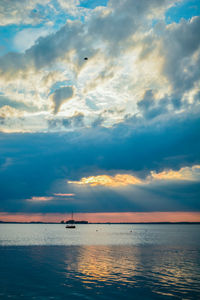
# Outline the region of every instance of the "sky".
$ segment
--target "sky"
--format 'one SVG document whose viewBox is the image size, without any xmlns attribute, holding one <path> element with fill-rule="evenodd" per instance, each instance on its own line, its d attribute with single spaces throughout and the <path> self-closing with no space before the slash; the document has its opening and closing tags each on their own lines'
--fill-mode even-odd
<svg viewBox="0 0 200 300">
<path fill-rule="evenodd" d="M 76 219 L 86 219 L 90 221 L 105 222 L 200 221 L 200 113 L 200 0 L 109 0 L 34 0 L 14 1 L 0 0 L 0 220 L 9 221 L 58 221 L 68 218 L 73 210 Z"/>
</svg>

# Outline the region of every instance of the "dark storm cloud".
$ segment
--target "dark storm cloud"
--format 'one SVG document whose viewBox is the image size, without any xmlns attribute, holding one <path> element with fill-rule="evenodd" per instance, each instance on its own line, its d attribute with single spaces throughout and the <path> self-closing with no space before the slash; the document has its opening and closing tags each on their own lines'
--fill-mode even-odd
<svg viewBox="0 0 200 300">
<path fill-rule="evenodd" d="M 76 194 L 75 200 L 66 201 L 54 200 L 39 204 L 31 203 L 23 199 L 29 199 L 33 196 L 52 196 L 52 186 L 57 182 L 64 182 L 66 190 L 57 190 L 53 192 L 72 192 L 72 185 L 67 184 L 67 180 L 79 180 L 81 177 L 108 173 L 112 174 L 132 172 L 143 179 L 153 170 L 159 172 L 167 168 L 177 170 L 185 166 L 190 166 L 199 163 L 200 144 L 199 140 L 200 120 L 192 116 L 190 119 L 176 118 L 163 126 L 159 123 L 147 128 L 143 127 L 134 129 L 134 122 L 129 119 L 129 123 L 119 125 L 112 129 L 99 129 L 95 128 L 72 133 L 58 134 L 1 134 L 0 138 L 1 148 L 0 176 L 1 188 L 1 211 L 47 211 L 62 212 L 75 204 L 76 210 L 91 211 L 91 204 L 95 212 L 95 207 L 104 211 L 108 209 L 118 211 L 124 210 L 122 203 L 126 203 L 125 207 L 136 211 L 149 210 L 151 205 L 152 210 L 167 209 L 174 210 L 182 208 L 184 210 L 199 209 L 198 194 L 198 185 L 186 183 L 178 186 L 169 184 L 163 187 L 163 191 L 157 187 L 149 185 L 143 189 L 138 187 L 131 192 L 125 191 L 120 195 L 114 191 L 95 191 L 95 199 L 93 194 L 84 194 L 79 190 Z M 107 196 L 111 204 L 106 206 L 99 203 L 100 199 L 104 202 Z M 139 200 L 134 202 L 130 198 Z M 9 158 L 10 163 L 6 164 Z"/>
</svg>

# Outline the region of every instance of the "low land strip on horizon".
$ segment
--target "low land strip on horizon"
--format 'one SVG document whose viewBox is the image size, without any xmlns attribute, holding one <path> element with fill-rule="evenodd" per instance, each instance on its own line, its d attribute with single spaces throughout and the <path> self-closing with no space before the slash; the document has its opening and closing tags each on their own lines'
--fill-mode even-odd
<svg viewBox="0 0 200 300">
<path fill-rule="evenodd" d="M 200 224 L 200 222 L 87 222 L 89 223 L 81 222 L 76 222 L 75 220 L 74 224 L 86 225 L 97 224 L 117 225 L 128 224 L 132 224 L 136 225 L 143 224 L 181 224 Z M 68 223 L 54 222 L 44 222 L 40 221 L 36 222 L 35 221 L 25 222 L 16 222 L 0 221 L 0 224 L 60 224 L 64 225 Z"/>
</svg>

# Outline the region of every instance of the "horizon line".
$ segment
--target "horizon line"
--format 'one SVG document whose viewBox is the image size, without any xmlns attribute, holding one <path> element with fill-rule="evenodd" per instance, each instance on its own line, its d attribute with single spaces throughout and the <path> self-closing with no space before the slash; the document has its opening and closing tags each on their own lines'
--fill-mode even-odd
<svg viewBox="0 0 200 300">
<path fill-rule="evenodd" d="M 171 222 L 175 223 L 180 222 L 200 222 L 200 212 L 183 212 L 177 211 L 179 212 L 125 212 L 121 213 L 117 212 L 107 213 L 75 213 L 75 220 L 78 221 L 86 220 L 90 223 L 153 223 L 160 222 L 158 223 Z M 57 223 L 64 222 L 71 219 L 71 213 L 16 213 L 0 212 L 0 220 L 4 222 L 20 222 L 25 223 L 36 222 Z"/>
<path fill-rule="evenodd" d="M 190 221 L 172 222 L 161 221 L 159 222 L 121 222 L 89 222 L 86 220 L 78 221 L 74 220 L 74 224 L 81 225 L 99 224 L 108 224 L 106 225 L 113 224 L 200 224 L 200 221 Z M 63 223 L 61 222 L 63 221 L 58 222 L 54 222 L 34 221 L 25 222 L 21 221 L 4 221 L 0 220 L 0 224 L 58 224 L 62 225 L 67 223 L 67 221 Z"/>
</svg>

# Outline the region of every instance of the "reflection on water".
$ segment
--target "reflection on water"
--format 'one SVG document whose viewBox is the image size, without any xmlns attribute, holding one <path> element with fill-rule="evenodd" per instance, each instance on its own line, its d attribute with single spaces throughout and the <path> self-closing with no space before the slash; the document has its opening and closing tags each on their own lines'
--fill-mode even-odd
<svg viewBox="0 0 200 300">
<path fill-rule="evenodd" d="M 99 287 L 104 287 L 110 285 L 122 288 L 124 286 L 132 291 L 133 288 L 138 289 L 148 289 L 155 295 L 183 297 L 187 294 L 187 299 L 191 299 L 195 296 L 200 295 L 200 276 L 199 272 L 200 266 L 200 251 L 188 249 L 183 250 L 179 248 L 173 248 L 166 250 L 162 247 L 132 247 L 116 246 L 112 247 L 98 246 L 99 247 L 92 246 L 88 247 L 81 247 L 76 258 L 76 263 L 72 266 L 68 256 L 65 261 L 66 267 L 66 278 L 72 270 L 83 284 L 84 282 L 88 288 L 92 286 Z"/>
<path fill-rule="evenodd" d="M 192 232 L 192 226 L 188 229 L 183 227 L 183 233 L 174 227 L 174 235 L 170 235 L 172 229 L 160 228 L 147 229 L 139 227 L 135 229 L 136 237 L 132 238 L 126 226 L 117 230 L 109 226 L 108 232 L 100 233 L 98 241 L 102 241 L 105 235 L 104 244 L 100 245 L 62 246 L 48 246 L 50 239 L 49 228 L 44 246 L 0 246 L 0 299 L 34 299 L 38 300 L 51 299 L 61 300 L 66 299 L 125 299 L 142 299 L 146 300 L 157 299 L 200 299 L 200 244 L 198 238 L 191 243 L 191 237 L 197 236 L 197 232 Z M 95 238 L 94 227 L 83 227 L 81 231 L 66 232 L 68 238 L 73 235 L 82 240 L 88 238 L 89 242 Z M 158 238 L 165 232 L 165 236 L 172 237 L 168 239 L 168 245 Z M 1 236 L 13 243 L 11 239 L 12 234 L 4 232 Z M 35 240 L 44 242 L 44 232 Z M 118 235 L 118 245 L 111 245 L 109 239 L 115 242 Z M 131 240 L 129 244 L 122 245 L 122 241 L 128 241 L 128 235 Z M 51 227 L 51 232 L 58 232 L 58 227 Z M 140 245 L 133 244 L 140 239 L 144 242 Z M 191 234 L 184 243 L 184 239 L 190 230 Z M 151 244 L 146 242 L 152 234 Z M 16 243 L 22 242 L 22 236 Z M 176 243 L 174 237 L 176 233 L 177 237 Z M 99 231 L 106 229 L 99 227 Z M 56 237 L 52 233 L 52 240 Z"/>
<path fill-rule="evenodd" d="M 168 248 L 161 246 L 49 246 L 7 247 L 0 247 L 0 257 L 1 261 L 0 276 L 0 299 L 69 299 L 123 299 L 124 295 L 128 299 L 171 299 L 172 297 L 176 299 L 200 299 L 200 250 L 189 247 L 182 248 L 178 247 L 172 247 Z"/>
<path fill-rule="evenodd" d="M 79 275 L 78 275 L 81 280 L 87 283 L 107 282 L 105 283 L 108 284 L 123 277 L 125 282 L 128 282 L 130 277 L 134 276 L 134 271 L 136 267 L 137 260 L 134 256 L 138 254 L 138 250 L 136 247 L 134 250 L 130 247 L 105 247 L 97 246 L 99 247 L 92 246 L 88 247 L 84 246 L 80 248 L 79 255 L 77 258 L 76 271 Z M 66 261 L 66 270 L 70 271 L 72 266 L 68 263 L 68 258 Z"/>
</svg>

